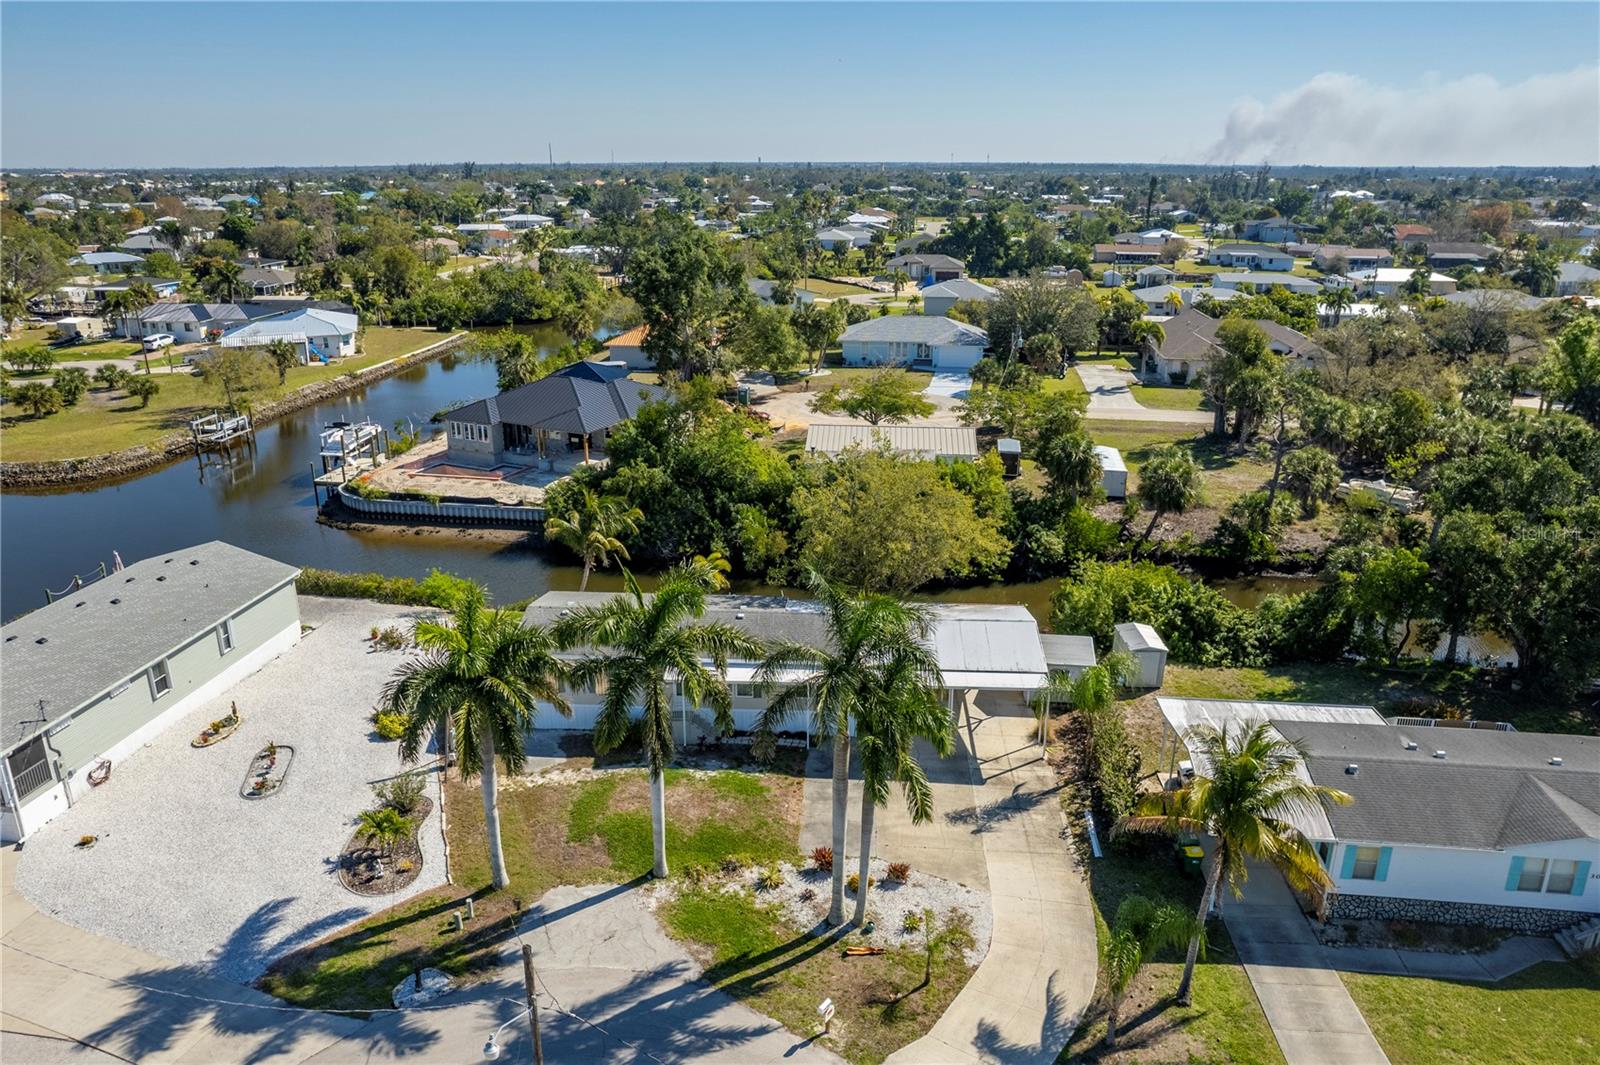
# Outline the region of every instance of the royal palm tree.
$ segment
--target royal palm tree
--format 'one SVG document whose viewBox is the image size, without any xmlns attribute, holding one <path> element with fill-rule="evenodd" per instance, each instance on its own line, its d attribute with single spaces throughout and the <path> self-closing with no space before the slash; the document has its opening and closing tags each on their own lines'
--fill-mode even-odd
<svg viewBox="0 0 1600 1065">
<path fill-rule="evenodd" d="M 915 739 L 929 740 L 938 756 L 947 757 L 953 748 L 952 722 L 940 699 L 941 677 L 935 655 L 923 641 L 911 640 L 891 650 L 857 716 L 855 741 L 862 777 L 858 887 L 852 924 L 859 927 L 865 922 L 875 810 L 889 801 L 890 783 L 900 782 L 913 824 L 925 824 L 932 816 L 932 793 L 925 771 L 912 752 Z M 843 854 L 837 851 L 836 868 L 843 866 Z"/>
<path fill-rule="evenodd" d="M 209 294 L 223 302 L 233 302 L 243 287 L 242 268 L 238 263 L 218 259 L 211 263 L 201 286 Z"/>
<path fill-rule="evenodd" d="M 560 690 L 565 666 L 556 656 L 554 640 L 544 628 L 523 625 L 519 612 L 490 608 L 482 588 L 475 585 L 463 592 L 453 605 L 450 621 L 418 620 L 412 635 L 421 654 L 405 662 L 383 691 L 384 710 L 406 715 L 407 723 L 400 740 L 400 754 L 407 763 L 416 761 L 429 734 L 447 734 L 464 777 L 480 776 L 493 887 L 500 890 L 510 883 L 502 848 L 497 794 L 497 758 L 509 773 L 519 772 L 525 762 L 524 739 L 538 702 L 548 702 L 564 715 L 572 713 Z"/>
<path fill-rule="evenodd" d="M 586 646 L 589 654 L 569 669 L 573 685 L 588 685 L 604 679 L 606 689 L 594 733 L 595 749 L 602 754 L 617 748 L 628 738 L 636 711 L 642 711 L 639 733 L 650 775 L 654 851 L 653 873 L 658 879 L 667 876 L 664 775 L 675 753 L 668 674 L 674 675 L 683 700 L 692 707 L 710 706 L 719 732 L 732 732 L 731 695 L 726 680 L 729 660 L 736 658 L 760 660 L 765 647 L 743 631 L 725 623 L 697 621 L 705 613 L 707 582 L 693 569 L 681 567 L 670 570 L 654 593 L 646 597 L 632 573 L 623 569 L 625 591 L 603 604 L 574 609 L 554 627 L 557 641 L 563 648 Z"/>
<path fill-rule="evenodd" d="M 583 568 L 579 591 L 585 591 L 592 571 L 596 565 L 606 567 L 613 556 L 627 561 L 630 556 L 620 536 L 637 534 L 643 513 L 620 497 L 600 495 L 590 488 L 582 487 L 575 505 L 565 516 L 551 515 L 545 523 L 545 537 L 566 547 L 582 558 Z"/>
<path fill-rule="evenodd" d="M 833 880 L 828 922 L 835 926 L 843 923 L 850 728 L 873 709 L 869 704 L 890 687 L 885 681 L 896 658 L 923 653 L 933 622 L 926 608 L 900 602 L 887 595 L 856 596 L 813 573 L 808 582 L 825 611 L 827 639 L 822 647 L 785 640 L 772 647 L 757 676 L 772 696 L 758 724 L 758 736 L 771 736 L 791 713 L 810 704 L 813 734 L 832 743 L 832 806 Z"/>
<path fill-rule="evenodd" d="M 1139 500 L 1153 509 L 1152 518 L 1137 542 L 1135 550 L 1147 541 L 1161 517 L 1168 513 L 1183 513 L 1198 504 L 1201 494 L 1201 476 L 1199 466 L 1189 451 L 1169 445 L 1160 449 L 1140 468 Z"/>
<path fill-rule="evenodd" d="M 186 241 L 186 234 L 182 225 L 175 221 L 162 222 L 158 229 L 158 234 L 161 240 L 172 248 L 174 255 L 181 253 Z"/>
<path fill-rule="evenodd" d="M 1141 895 L 1128 895 L 1118 905 L 1113 929 L 1103 952 L 1103 965 L 1106 975 L 1108 1003 L 1105 1048 L 1114 1048 L 1122 1003 L 1128 989 L 1146 961 L 1159 950 L 1175 948 L 1198 936 L 1202 956 L 1205 948 L 1205 929 L 1193 916 L 1177 905 L 1156 903 Z"/>
<path fill-rule="evenodd" d="M 1217 899 L 1224 879 L 1238 898 L 1248 874 L 1247 859 L 1271 863 L 1295 889 L 1306 890 L 1331 883 L 1313 847 L 1293 821 L 1329 804 L 1347 804 L 1353 800 L 1344 792 L 1308 782 L 1296 774 L 1306 754 L 1299 742 L 1281 737 L 1266 721 L 1230 727 L 1194 726 L 1184 739 L 1201 772 L 1177 790 L 1148 795 L 1113 831 L 1189 835 L 1208 834 L 1214 842 L 1211 863 L 1195 919 L 1202 925 Z M 1192 934 L 1176 1000 L 1183 1005 L 1190 1005 L 1193 971 L 1201 939 Z"/>
</svg>

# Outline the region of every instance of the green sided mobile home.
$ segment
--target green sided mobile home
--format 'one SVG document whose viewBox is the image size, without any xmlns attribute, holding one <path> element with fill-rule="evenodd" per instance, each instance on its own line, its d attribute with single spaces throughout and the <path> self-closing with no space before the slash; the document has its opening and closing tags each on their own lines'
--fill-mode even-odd
<svg viewBox="0 0 1600 1065">
<path fill-rule="evenodd" d="M 0 841 L 17 842 L 75 802 L 88 790 L 90 773 L 104 762 L 114 765 L 187 714 L 223 693 L 297 642 L 301 632 L 295 567 L 216 541 L 143 559 L 0 627 L 0 827 Z"/>
</svg>

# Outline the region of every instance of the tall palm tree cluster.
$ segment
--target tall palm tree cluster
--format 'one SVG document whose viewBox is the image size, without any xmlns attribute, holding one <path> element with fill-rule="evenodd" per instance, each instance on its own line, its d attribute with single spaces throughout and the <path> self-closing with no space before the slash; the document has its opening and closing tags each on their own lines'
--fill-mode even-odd
<svg viewBox="0 0 1600 1065">
<path fill-rule="evenodd" d="M 384 710 L 407 716 L 400 755 L 414 762 L 434 735 L 455 749 L 463 775 L 480 777 L 493 886 L 509 886 L 496 792 L 498 769 L 519 772 L 525 760 L 524 737 L 541 702 L 570 717 L 563 690 L 580 687 L 604 691 L 594 731 L 595 749 L 603 754 L 633 740 L 642 748 L 650 779 L 654 876 L 667 876 L 665 774 L 675 755 L 674 714 L 679 706 L 710 710 L 719 733 L 734 729 L 728 669 L 733 661 L 759 663 L 758 678 L 773 697 L 757 728 L 764 748 L 791 713 L 808 711 L 818 734 L 833 741 L 834 855 L 831 925 L 843 924 L 848 783 L 852 738 L 862 778 L 860 859 L 853 923 L 864 922 L 874 810 L 889 800 L 891 783 L 901 783 L 914 822 L 932 817 L 932 789 L 912 750 L 917 738 L 926 739 L 941 756 L 952 749 L 951 719 L 942 706 L 940 670 L 927 641 L 932 621 L 926 610 L 882 595 L 858 596 L 813 578 L 827 622 L 824 646 L 763 641 L 732 625 L 705 618 L 708 593 L 723 581 L 718 557 L 698 559 L 669 571 L 650 595 L 625 568 L 624 591 L 602 603 L 578 606 L 551 627 L 525 626 L 518 612 L 489 607 L 484 590 L 471 585 L 453 602 L 449 621 L 419 620 L 413 633 L 419 653 L 402 665 L 384 691 Z M 576 513 L 573 527 L 593 524 Z"/>
</svg>

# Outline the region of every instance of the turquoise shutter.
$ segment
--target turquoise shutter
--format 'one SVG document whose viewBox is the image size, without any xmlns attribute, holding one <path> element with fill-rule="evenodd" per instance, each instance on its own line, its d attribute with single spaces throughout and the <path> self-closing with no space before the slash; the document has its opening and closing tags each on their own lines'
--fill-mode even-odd
<svg viewBox="0 0 1600 1065">
<path fill-rule="evenodd" d="M 1347 844 L 1345 846 L 1340 876 L 1343 880 L 1352 878 L 1356 854 L 1356 849 L 1353 845 Z"/>
<path fill-rule="evenodd" d="M 1509 891 L 1516 891 L 1523 868 L 1525 859 L 1521 857 L 1512 857 L 1505 889 Z"/>
<path fill-rule="evenodd" d="M 1378 882 L 1386 880 L 1392 850 L 1389 846 L 1381 848 L 1377 865 L 1375 878 Z"/>
<path fill-rule="evenodd" d="M 1570 893 L 1575 896 L 1580 896 L 1584 894 L 1592 862 L 1586 861 L 1581 861 L 1577 863 L 1575 879 Z"/>
</svg>

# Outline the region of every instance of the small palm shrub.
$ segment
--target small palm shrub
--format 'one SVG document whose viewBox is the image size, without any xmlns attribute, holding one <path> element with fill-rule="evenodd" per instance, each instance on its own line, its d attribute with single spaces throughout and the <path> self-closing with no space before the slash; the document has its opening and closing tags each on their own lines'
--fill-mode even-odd
<svg viewBox="0 0 1600 1065">
<path fill-rule="evenodd" d="M 756 882 L 757 889 L 765 891 L 775 890 L 783 886 L 783 876 L 781 870 L 776 866 L 767 866 L 758 876 Z"/>
<path fill-rule="evenodd" d="M 826 846 L 819 846 L 812 851 L 810 857 L 814 866 L 818 871 L 831 873 L 833 868 L 834 860 L 833 848 Z"/>
<path fill-rule="evenodd" d="M 888 864 L 885 880 L 903 884 L 909 881 L 910 868 L 908 863 L 902 862 Z"/>
</svg>

